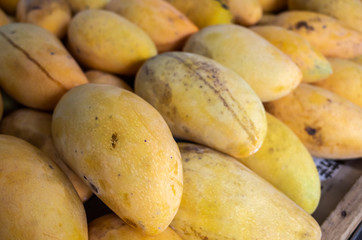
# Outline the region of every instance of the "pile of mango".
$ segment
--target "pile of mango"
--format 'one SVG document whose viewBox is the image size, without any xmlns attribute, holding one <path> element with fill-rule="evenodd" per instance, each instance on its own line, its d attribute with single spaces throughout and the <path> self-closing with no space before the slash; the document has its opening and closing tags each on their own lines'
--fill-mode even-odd
<svg viewBox="0 0 362 240">
<path fill-rule="evenodd" d="M 362 2 L 357 0 L 111 0 L 0 0 L 0 146 L 0 240 L 23 240 L 62 239 L 66 240 L 155 239 L 213 240 L 234 239 L 322 239 L 321 227 L 311 215 L 318 206 L 321 193 L 319 176 L 313 157 L 359 161 L 362 156 Z M 93 194 L 113 211 L 89 222 L 84 204 Z"/>
</svg>

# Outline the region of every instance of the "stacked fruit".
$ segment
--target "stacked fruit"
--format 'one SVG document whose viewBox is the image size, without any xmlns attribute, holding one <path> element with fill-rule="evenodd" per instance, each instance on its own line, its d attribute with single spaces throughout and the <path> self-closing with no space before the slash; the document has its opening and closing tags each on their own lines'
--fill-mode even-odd
<svg viewBox="0 0 362 240">
<path fill-rule="evenodd" d="M 0 86 L 3 97 L 0 102 L 0 200 L 0 239 L 283 239 L 321 239 L 321 229 L 311 215 L 317 207 L 320 199 L 320 181 L 313 157 L 350 160 L 362 157 L 362 1 L 300 0 L 60 0 L 0 0 Z M 88 223 L 84 203 L 93 193 L 113 211 Z"/>
</svg>

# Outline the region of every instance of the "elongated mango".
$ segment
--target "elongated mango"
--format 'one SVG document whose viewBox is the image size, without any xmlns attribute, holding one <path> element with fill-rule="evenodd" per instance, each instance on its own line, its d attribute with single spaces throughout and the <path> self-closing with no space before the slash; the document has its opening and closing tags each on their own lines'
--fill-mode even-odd
<svg viewBox="0 0 362 240">
<path fill-rule="evenodd" d="M 236 157 L 246 157 L 257 151 L 261 145 L 266 133 L 266 121 L 264 108 L 260 100 L 246 82 L 237 74 L 231 70 L 208 58 L 196 54 L 180 52 L 167 52 L 159 55 L 145 62 L 136 75 L 135 84 L 135 93 L 142 97 L 157 109 L 163 116 L 175 137 L 188 140 L 206 145 Z"/>
<path fill-rule="evenodd" d="M 2 67 L 0 73 L 0 86 L 6 93 L 20 103 L 28 107 L 44 110 L 52 110 L 63 94 L 73 87 L 82 84 L 88 83 L 87 79 L 80 67 L 61 42 L 55 35 L 44 29 L 36 25 L 27 23 L 10 23 L 0 27 L 0 65 Z"/>
<path fill-rule="evenodd" d="M 322 88 L 303 83 L 289 95 L 275 101 L 271 102 L 265 104 L 266 110 L 288 125 L 301 140 L 313 156 L 330 159 L 348 159 L 362 157 L 362 108 L 346 99 L 330 91 Z"/>
<path fill-rule="evenodd" d="M 55 108 L 52 120 L 52 134 L 57 149 L 68 165 L 74 170 L 102 201 L 129 225 L 148 235 L 155 235 L 164 231 L 168 226 L 177 212 L 181 200 L 183 184 L 182 167 L 180 153 L 176 143 L 165 121 L 155 109 L 140 97 L 129 91 L 109 85 L 89 83 L 72 89 L 64 95 Z"/>
<path fill-rule="evenodd" d="M 362 1 L 358 0 L 311 0 L 307 1 L 303 0 L 288 0 L 288 5 L 289 9 L 296 10 L 304 10 L 317 12 L 325 14 L 333 17 L 339 20 L 355 30 L 362 32 Z"/>
<path fill-rule="evenodd" d="M 144 30 L 154 42 L 157 48 L 158 52 L 162 52 L 176 50 L 180 50 L 184 44 L 185 40 L 192 34 L 198 31 L 198 28 L 182 13 L 169 3 L 163 0 L 111 0 L 105 7 L 106 10 L 112 11 L 124 17 Z"/>
<path fill-rule="evenodd" d="M 273 25 L 278 25 L 293 31 L 299 34 L 309 41 L 314 47 L 327 57 L 352 58 L 362 54 L 362 33 L 345 25 L 340 21 L 327 15 L 320 13 L 309 11 L 296 11 L 286 11 L 279 14 L 277 16 L 272 22 Z"/>
<path fill-rule="evenodd" d="M 187 52 L 197 53 L 215 60 L 226 67 L 231 69 L 240 75 L 252 88 L 263 102 L 274 100 L 286 95 L 299 84 L 302 79 L 302 75 L 301 71 L 289 57 L 269 42 L 248 28 L 232 24 L 227 25 L 220 25 L 210 26 L 201 30 L 190 37 L 186 43 L 183 50 Z"/>
<path fill-rule="evenodd" d="M 0 189 L 1 193 L 0 202 L 0 239 L 5 240 L 17 239 L 22 240 L 69 239 L 88 240 L 87 223 L 85 210 L 77 194 L 69 180 L 53 161 L 48 158 L 38 149 L 29 143 L 16 137 L 5 135 L 0 135 L 0 164 L 1 168 L 0 181 Z"/>
<path fill-rule="evenodd" d="M 314 239 L 321 240 L 321 231 L 319 225 L 311 216 L 278 190 L 235 159 L 231 157 L 206 147 L 199 145 L 187 143 L 179 143 L 183 164 L 185 184 L 182 200 L 179 210 L 171 224 L 172 228 L 184 239 L 191 240 L 203 239 L 214 240 L 224 240 L 233 239 L 237 240 L 248 239 L 299 240 Z"/>
<path fill-rule="evenodd" d="M 120 218 L 114 214 L 107 214 L 92 221 L 89 225 L 89 240 L 110 240 L 114 239 L 127 240 L 181 240 L 177 233 L 170 228 L 166 228 L 163 232 L 155 236 L 149 236 L 145 235 L 129 226 L 124 222 Z"/>
<path fill-rule="evenodd" d="M 6 115 L 0 125 L 0 133 L 14 136 L 22 139 L 30 143 L 41 150 L 44 154 L 56 163 L 69 179 L 73 185 L 78 194 L 80 199 L 84 202 L 89 199 L 92 194 L 91 190 L 63 161 L 56 150 L 51 135 L 51 126 L 52 116 L 50 113 L 42 112 L 33 109 L 25 108 L 20 108 Z"/>
<path fill-rule="evenodd" d="M 303 75 L 302 82 L 316 82 L 324 79 L 332 74 L 332 68 L 328 60 L 318 50 L 311 46 L 308 41 L 298 34 L 278 26 L 267 25 L 269 26 L 260 26 L 252 27 L 251 30 L 252 30 L 267 40 L 283 52 L 288 55 L 301 70 Z"/>
<path fill-rule="evenodd" d="M 268 130 L 262 146 L 256 153 L 246 158 L 238 159 L 254 172 L 269 182 L 295 202 L 310 214 L 314 212 L 318 205 L 321 196 L 320 181 L 317 169 L 312 157 L 309 152 L 301 141 L 288 126 L 267 112 Z"/>
</svg>

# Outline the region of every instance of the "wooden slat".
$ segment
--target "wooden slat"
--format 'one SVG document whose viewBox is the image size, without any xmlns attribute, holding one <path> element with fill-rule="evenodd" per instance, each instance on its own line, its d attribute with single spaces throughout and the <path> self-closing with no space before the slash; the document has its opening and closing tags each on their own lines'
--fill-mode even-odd
<svg viewBox="0 0 362 240">
<path fill-rule="evenodd" d="M 347 240 L 362 220 L 362 175 L 354 184 L 348 192 L 339 203 L 336 208 L 328 217 L 323 223 L 321 227 L 322 231 L 322 240 Z"/>
</svg>

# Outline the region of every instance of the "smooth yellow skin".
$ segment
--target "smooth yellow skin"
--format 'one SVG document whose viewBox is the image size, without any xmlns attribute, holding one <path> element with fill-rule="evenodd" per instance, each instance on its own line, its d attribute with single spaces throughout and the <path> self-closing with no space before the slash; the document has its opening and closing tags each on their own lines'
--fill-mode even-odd
<svg viewBox="0 0 362 240">
<path fill-rule="evenodd" d="M 330 58 L 329 60 L 332 66 L 333 70 L 333 74 L 324 80 L 316 83 L 314 85 L 327 89 L 341 96 L 362 107 L 362 65 L 347 59 Z"/>
<path fill-rule="evenodd" d="M 278 190 L 235 159 L 219 152 L 203 146 L 189 143 L 179 143 L 184 169 L 184 190 L 181 204 L 179 210 L 171 224 L 172 228 L 184 239 L 192 240 L 207 239 L 211 240 L 269 239 L 278 240 L 321 239 L 321 231 L 319 225 L 311 216 Z"/>
<path fill-rule="evenodd" d="M 287 0 L 259 0 L 262 7 L 264 13 L 268 13 L 281 11 L 287 7 Z"/>
<path fill-rule="evenodd" d="M 67 0 L 71 8 L 73 13 L 77 13 L 84 10 L 91 9 L 101 9 L 105 7 L 105 5 L 111 0 Z"/>
<path fill-rule="evenodd" d="M 1 193 L 0 204 L 0 239 L 5 240 L 40 240 L 61 239 L 84 240 L 88 240 L 86 215 L 83 205 L 69 180 L 53 161 L 48 158 L 38 149 L 29 143 L 16 137 L 5 135 L 0 135 L 0 164 L 1 168 L 0 181 L 0 189 Z"/>
<path fill-rule="evenodd" d="M 267 113 L 268 129 L 267 134 L 261 147 L 256 153 L 247 158 L 239 159 L 240 161 L 258 175 L 266 180 L 286 195 L 306 211 L 310 214 L 314 212 L 318 205 L 321 194 L 320 181 L 317 169 L 312 157 L 302 142 L 293 132 L 290 128 L 278 119 Z"/>
<path fill-rule="evenodd" d="M 19 1 L 20 0 L 0 0 L 0 8 L 4 10 L 7 14 L 14 15 L 16 12 L 17 5 Z"/>
<path fill-rule="evenodd" d="M 48 31 L 36 25 L 27 23 L 11 23 L 0 27 L 0 64 L 2 67 L 0 73 L 0 86 L 7 94 L 20 103 L 26 106 L 38 109 L 47 110 L 52 110 L 62 95 L 72 87 L 89 82 L 78 64 L 69 53 L 57 37 Z"/>
<path fill-rule="evenodd" d="M 117 76 L 113 74 L 97 70 L 89 70 L 85 72 L 86 77 L 88 78 L 89 82 L 90 83 L 107 84 L 115 86 L 131 91 L 133 91 L 131 87 L 129 84 Z"/>
<path fill-rule="evenodd" d="M 3 10 L 0 8 L 0 26 L 10 23 L 10 20 Z"/>
<path fill-rule="evenodd" d="M 50 113 L 42 112 L 28 108 L 21 108 L 6 115 L 0 125 L 0 132 L 3 134 L 14 136 L 22 139 L 30 143 L 41 150 L 44 154 L 56 163 L 69 179 L 77 192 L 80 199 L 84 202 L 89 199 L 92 194 L 91 189 L 66 165 L 57 152 L 54 145 L 51 134 L 51 126 L 52 116 Z"/>
<path fill-rule="evenodd" d="M 239 74 L 252 88 L 263 102 L 274 100 L 286 95 L 298 85 L 302 79 L 302 72 L 292 60 L 284 53 L 274 46 L 269 42 L 248 28 L 232 24 L 218 25 L 208 27 L 201 30 L 189 38 L 184 47 L 183 51 L 199 54 L 210 58 L 229 68 Z"/>
<path fill-rule="evenodd" d="M 117 216 L 114 214 L 107 214 L 92 221 L 89 225 L 89 240 L 116 240 L 114 239 L 121 240 L 182 240 L 178 234 L 170 228 L 166 228 L 163 232 L 155 236 L 149 236 L 145 235 L 129 226 Z"/>
<path fill-rule="evenodd" d="M 233 16 L 233 22 L 246 26 L 250 26 L 255 24 L 261 19 L 262 15 L 262 8 L 260 2 L 260 0 L 225 0 L 225 2 L 229 8 Z"/>
<path fill-rule="evenodd" d="M 337 19 L 344 23 L 350 27 L 358 31 L 362 32 L 362 0 L 311 0 L 307 1 L 303 0 L 288 0 L 288 5 L 289 9 L 296 10 L 304 10 L 322 13 L 328 15 Z"/>
<path fill-rule="evenodd" d="M 233 16 L 225 0 L 200 0 L 196 1 L 192 0 L 166 0 L 184 14 L 200 29 L 211 25 L 222 24 L 227 24 L 232 22 Z"/>
<path fill-rule="evenodd" d="M 71 14 L 71 10 L 67 1 L 68 0 L 19 0 L 17 7 L 16 16 L 17 22 L 25 22 L 34 24 L 44 28 L 51 32 L 58 37 L 61 38 L 66 34 L 67 28 L 72 16 Z"/>
<path fill-rule="evenodd" d="M 198 28 L 182 13 L 169 3 L 163 0 L 111 0 L 105 7 L 106 10 L 112 11 L 124 17 L 144 30 L 150 37 L 156 45 L 158 52 L 172 51 L 181 49 L 185 41 L 189 36 L 198 31 Z"/>
<path fill-rule="evenodd" d="M 266 124 L 265 111 L 260 100 L 246 82 L 235 73 L 212 60 L 196 54 L 180 52 L 170 52 L 161 54 L 147 61 L 137 73 L 135 81 L 135 93 L 153 105 L 163 116 L 175 137 L 188 140 L 209 146 L 236 157 L 246 157 L 257 151 L 261 145 L 266 133 Z"/>
<path fill-rule="evenodd" d="M 313 156 L 330 159 L 350 159 L 362 157 L 362 108 L 346 99 L 341 97 L 334 93 L 323 88 L 303 83 L 289 95 L 281 99 L 265 104 L 267 111 L 275 116 L 291 128 L 304 144 Z"/>
<path fill-rule="evenodd" d="M 68 38 L 69 46 L 71 51 L 79 62 L 88 67 L 94 69 L 118 74 L 131 75 L 135 74 L 138 69 L 145 60 L 157 54 L 157 50 L 151 38 L 139 27 L 118 14 L 104 10 L 84 10 L 75 15 L 71 21 L 68 30 Z"/>
<path fill-rule="evenodd" d="M 320 13 L 308 11 L 286 11 L 277 15 L 272 24 L 280 26 L 298 33 L 306 39 L 326 57 L 352 58 L 362 54 L 362 33 L 345 25 L 340 21 L 327 15 Z"/>
<path fill-rule="evenodd" d="M 283 28 L 278 26 L 268 26 L 258 26 L 249 28 L 267 40 L 271 43 L 276 47 L 289 56 L 300 69 L 303 75 L 302 82 L 316 82 L 324 79 L 332 74 L 332 68 L 328 60 L 316 49 L 312 47 L 308 41 L 298 34 L 292 31 Z"/>
<path fill-rule="evenodd" d="M 53 113 L 52 132 L 55 144 L 59 152 L 67 163 L 92 189 L 95 194 L 111 209 L 128 224 L 148 235 L 155 235 L 161 233 L 167 228 L 177 211 L 181 200 L 183 182 L 181 157 L 176 143 L 165 121 L 155 109 L 140 97 L 129 91 L 109 85 L 97 84 L 85 84 L 69 91 L 59 102 Z"/>
</svg>

